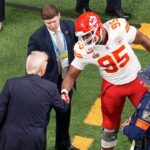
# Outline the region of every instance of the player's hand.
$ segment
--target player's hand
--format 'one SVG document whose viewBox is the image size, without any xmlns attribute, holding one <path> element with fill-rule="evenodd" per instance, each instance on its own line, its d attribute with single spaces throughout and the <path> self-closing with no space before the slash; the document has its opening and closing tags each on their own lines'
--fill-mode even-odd
<svg viewBox="0 0 150 150">
<path fill-rule="evenodd" d="M 70 101 L 70 99 L 68 93 L 69 92 L 65 89 L 62 89 L 61 92 L 61 97 L 68 105 Z"/>
<path fill-rule="evenodd" d="M 130 119 L 127 119 L 123 124 L 122 122 L 121 126 L 122 131 L 124 127 L 129 125 L 130 123 Z"/>
<path fill-rule="evenodd" d="M 68 105 L 70 101 L 69 95 L 67 94 L 61 94 L 61 97 Z"/>
</svg>

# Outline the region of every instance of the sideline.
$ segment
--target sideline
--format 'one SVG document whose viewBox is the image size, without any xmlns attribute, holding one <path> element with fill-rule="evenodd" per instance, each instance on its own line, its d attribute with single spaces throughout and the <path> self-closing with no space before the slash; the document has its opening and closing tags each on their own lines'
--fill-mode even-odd
<svg viewBox="0 0 150 150">
<path fill-rule="evenodd" d="M 7 7 L 11 7 L 19 9 L 28 10 L 29 11 L 40 12 L 40 10 L 41 8 L 30 6 L 22 4 L 7 2 L 5 2 L 5 4 Z M 65 12 L 61 11 L 62 16 L 71 18 L 75 19 L 80 15 L 76 13 Z M 140 28 L 142 26 L 139 24 L 130 24 L 132 25 L 136 27 L 136 28 Z M 109 20 L 106 20 L 108 19 L 103 18 L 101 18 L 102 22 L 103 23 Z"/>
</svg>

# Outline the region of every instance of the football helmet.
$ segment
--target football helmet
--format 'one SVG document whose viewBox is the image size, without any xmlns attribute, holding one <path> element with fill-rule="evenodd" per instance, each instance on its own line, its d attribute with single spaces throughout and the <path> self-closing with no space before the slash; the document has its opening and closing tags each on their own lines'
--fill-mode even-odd
<svg viewBox="0 0 150 150">
<path fill-rule="evenodd" d="M 101 22 L 100 18 L 96 13 L 92 12 L 86 12 L 82 14 L 77 18 L 75 25 L 76 35 L 77 36 L 79 40 L 83 41 L 86 46 L 88 46 L 88 48 L 93 48 L 93 47 L 97 42 L 102 40 L 102 34 L 103 26 Z"/>
</svg>

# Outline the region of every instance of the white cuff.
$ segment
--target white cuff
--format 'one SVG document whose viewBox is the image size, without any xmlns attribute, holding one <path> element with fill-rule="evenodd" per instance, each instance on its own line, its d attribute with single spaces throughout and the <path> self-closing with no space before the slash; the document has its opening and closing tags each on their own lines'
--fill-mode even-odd
<svg viewBox="0 0 150 150">
<path fill-rule="evenodd" d="M 62 89 L 61 92 L 62 95 L 64 93 L 68 95 L 68 93 L 67 89 Z"/>
</svg>

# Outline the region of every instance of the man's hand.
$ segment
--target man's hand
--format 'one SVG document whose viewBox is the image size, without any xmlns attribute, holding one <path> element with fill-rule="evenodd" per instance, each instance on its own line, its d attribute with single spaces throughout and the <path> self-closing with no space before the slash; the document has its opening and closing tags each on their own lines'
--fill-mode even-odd
<svg viewBox="0 0 150 150">
<path fill-rule="evenodd" d="M 121 126 L 122 131 L 124 127 L 130 124 L 130 119 L 128 119 L 123 123 L 122 122 Z"/>
<path fill-rule="evenodd" d="M 68 93 L 69 92 L 65 89 L 62 89 L 61 92 L 61 97 L 68 105 L 70 101 L 70 99 Z"/>
</svg>

